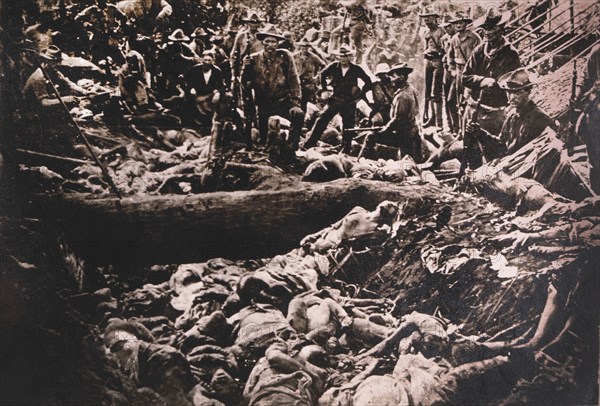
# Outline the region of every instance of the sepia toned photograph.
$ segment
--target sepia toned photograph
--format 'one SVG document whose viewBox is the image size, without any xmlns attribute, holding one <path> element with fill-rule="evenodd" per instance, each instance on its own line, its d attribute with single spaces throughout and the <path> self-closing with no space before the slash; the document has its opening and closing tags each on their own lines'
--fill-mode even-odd
<svg viewBox="0 0 600 406">
<path fill-rule="evenodd" d="M 589 0 L 1 0 L 0 9 L 0 406 L 413 406 L 450 405 L 599 405 L 600 277 L 600 2 Z"/>
</svg>

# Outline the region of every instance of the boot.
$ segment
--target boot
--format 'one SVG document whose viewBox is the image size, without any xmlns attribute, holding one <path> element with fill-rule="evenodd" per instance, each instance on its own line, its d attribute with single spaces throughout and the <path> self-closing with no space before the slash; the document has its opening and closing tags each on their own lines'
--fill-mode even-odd
<svg viewBox="0 0 600 406">
<path fill-rule="evenodd" d="M 433 104 L 434 115 L 435 121 L 435 125 L 442 130 L 443 130 L 443 102 L 441 101 L 435 101 L 431 104 Z"/>
<path fill-rule="evenodd" d="M 427 120 L 424 120 L 423 125 L 424 128 L 429 127 L 435 125 L 436 121 L 436 117 L 435 110 L 433 106 L 434 104 L 432 100 L 428 100 L 427 102 L 429 103 L 427 107 L 429 107 L 428 110 L 429 114 Z"/>
<path fill-rule="evenodd" d="M 343 133 L 342 138 L 342 148 L 341 152 L 345 154 L 350 154 L 350 153 L 352 149 L 352 135 L 347 133 Z"/>
</svg>

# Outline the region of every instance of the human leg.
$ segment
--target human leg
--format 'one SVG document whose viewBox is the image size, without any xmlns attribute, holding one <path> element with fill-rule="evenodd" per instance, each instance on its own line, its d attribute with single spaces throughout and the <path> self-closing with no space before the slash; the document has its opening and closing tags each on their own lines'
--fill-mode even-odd
<svg viewBox="0 0 600 406">
<path fill-rule="evenodd" d="M 323 112 L 316 121 L 309 135 L 307 140 L 304 145 L 305 149 L 306 148 L 314 147 L 320 139 L 328 124 L 339 111 L 339 106 L 332 104 L 328 104 Z"/>
</svg>

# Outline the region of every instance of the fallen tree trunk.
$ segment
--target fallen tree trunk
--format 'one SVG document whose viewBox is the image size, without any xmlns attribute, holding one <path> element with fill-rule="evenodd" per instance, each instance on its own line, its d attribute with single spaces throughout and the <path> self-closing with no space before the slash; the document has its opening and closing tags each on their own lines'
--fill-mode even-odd
<svg viewBox="0 0 600 406">
<path fill-rule="evenodd" d="M 294 188 L 272 191 L 251 191 L 219 192 L 194 195 L 137 196 L 122 199 L 108 198 L 97 199 L 75 194 L 64 194 L 57 196 L 36 196 L 32 201 L 30 215 L 42 218 L 58 230 L 64 230 L 65 240 L 80 258 L 95 264 L 133 263 L 138 264 L 181 263 L 202 261 L 215 257 L 234 259 L 246 259 L 272 256 L 294 248 L 305 235 L 318 231 L 343 217 L 353 206 L 362 206 L 372 211 L 382 200 L 403 201 L 414 201 L 414 206 L 422 205 L 424 199 L 434 199 L 442 193 L 441 185 L 402 185 L 354 179 L 342 179 L 328 183 L 306 183 Z"/>
</svg>

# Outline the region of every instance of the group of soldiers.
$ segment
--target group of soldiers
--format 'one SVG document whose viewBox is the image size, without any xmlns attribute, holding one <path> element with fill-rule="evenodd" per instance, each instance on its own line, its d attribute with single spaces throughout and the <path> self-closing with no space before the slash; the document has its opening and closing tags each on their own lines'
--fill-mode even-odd
<svg viewBox="0 0 600 406">
<path fill-rule="evenodd" d="M 427 28 L 423 30 L 425 108 L 420 107 L 421 97 L 407 79 L 416 67 L 408 65 L 388 40 L 374 60 L 378 63 L 372 73 L 363 48 L 364 26 L 370 16 L 363 0 L 345 4 L 346 17 L 340 26 L 328 31 L 323 29 L 319 20 L 311 21 L 305 35 L 296 43 L 291 32 L 281 32 L 274 24 L 266 24 L 257 12 L 248 11 L 239 30 L 201 26 L 187 31 L 182 27 L 145 34 L 139 21 L 150 20 L 160 25 L 174 11 L 166 0 L 121 2 L 114 5 L 98 0 L 95 4 L 79 12 L 75 18 L 85 29 L 90 60 L 102 67 L 104 84 L 91 91 L 72 82 L 59 68 L 74 52 L 65 53 L 56 44 L 69 46 L 63 34 L 45 30 L 44 22 L 31 25 L 24 31 L 41 65 L 33 63 L 21 70 L 24 97 L 40 116 L 52 119 L 49 108 L 58 103 L 53 86 L 63 93 L 62 101 L 69 107 L 81 106 L 82 98 L 92 100 L 90 110 L 102 105 L 107 119 L 110 111 L 136 125 L 157 126 L 195 126 L 208 133 L 214 122 L 228 120 L 235 124 L 242 141 L 250 148 L 278 148 L 284 160 L 294 161 L 297 149 L 314 147 L 339 115 L 342 121 L 337 127 L 342 152 L 370 156 L 376 143 L 394 147 L 419 162 L 426 160 L 434 167 L 446 159 L 459 157 L 465 166 L 475 168 L 487 160 L 515 151 L 555 123 L 528 97 L 535 82 L 534 74 L 522 66 L 518 52 L 503 36 L 512 12 L 492 9 L 475 21 L 458 14 L 444 20 L 435 12 L 423 11 L 418 15 Z M 433 125 L 454 134 L 454 138 L 436 151 L 423 139 L 422 128 Z M 269 118 L 277 116 L 288 130 L 284 138 L 269 136 Z M 353 149 L 353 138 L 359 133 L 366 133 L 362 148 Z M 118 108 L 111 108 L 109 102 L 118 97 Z M 119 91 L 110 92 L 111 78 Z M 126 31 L 131 23 L 137 27 L 134 33 Z M 332 39 L 336 34 L 335 50 L 331 49 Z"/>
</svg>

